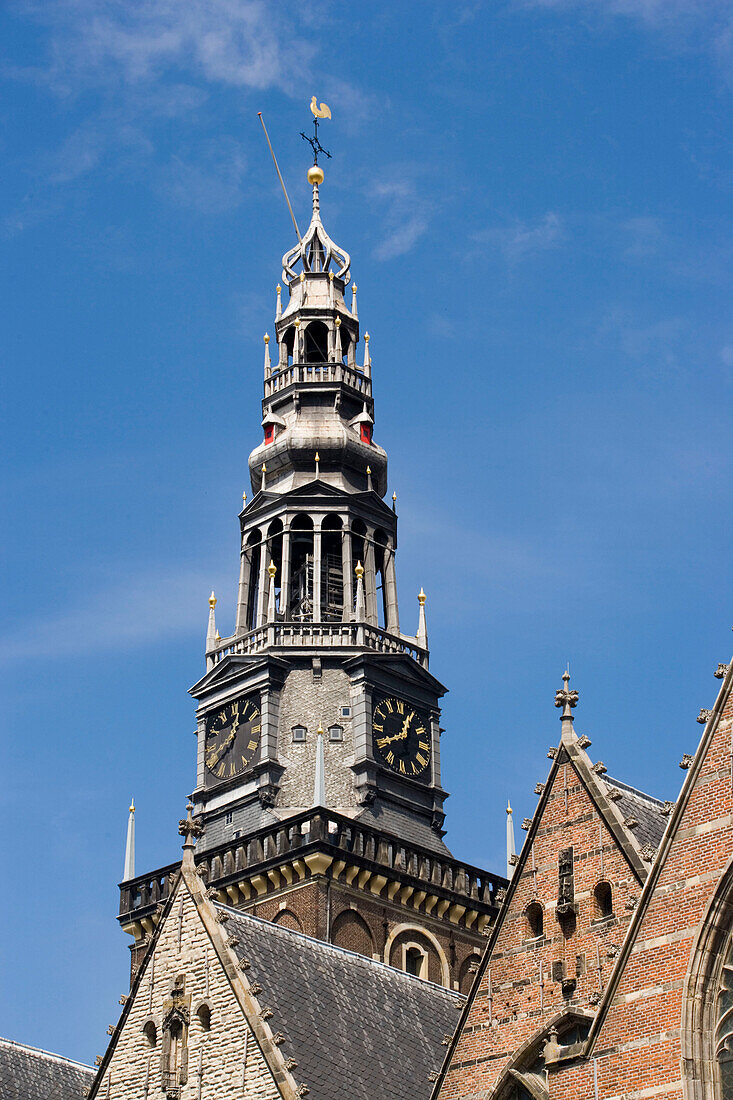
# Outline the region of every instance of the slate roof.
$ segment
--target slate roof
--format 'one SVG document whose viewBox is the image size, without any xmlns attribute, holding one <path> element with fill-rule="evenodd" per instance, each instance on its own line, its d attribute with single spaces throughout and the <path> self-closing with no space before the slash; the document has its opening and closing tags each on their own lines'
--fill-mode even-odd
<svg viewBox="0 0 733 1100">
<path fill-rule="evenodd" d="M 394 807 L 386 807 L 378 803 L 360 813 L 356 820 L 360 823 L 379 829 L 411 844 L 421 847 L 440 855 L 452 858 L 450 851 L 441 838 L 432 828 L 428 822 L 416 816 L 413 812 L 400 810 Z"/>
<path fill-rule="evenodd" d="M 433 1085 L 428 1075 L 439 1070 L 445 1051 L 443 1039 L 455 1029 L 465 997 L 389 966 L 227 907 L 227 936 L 237 936 L 236 955 L 249 960 L 246 978 L 263 986 L 257 996 L 260 1006 L 272 1009 L 271 1028 L 286 1037 L 280 1048 L 284 1056 L 298 1062 L 294 1073 L 298 1081 L 308 1086 L 313 1100 L 375 1100 L 428 1100 Z"/>
<path fill-rule="evenodd" d="M 604 779 L 607 784 L 619 790 L 623 796 L 615 802 L 624 820 L 631 817 L 636 818 L 639 823 L 632 831 L 640 846 L 649 844 L 658 849 L 669 818 L 660 813 L 663 806 L 661 801 L 618 780 L 605 775 Z"/>
<path fill-rule="evenodd" d="M 95 1071 L 86 1065 L 10 1040 L 0 1039 L 0 1097 L 4 1100 L 80 1100 L 94 1079 Z"/>
<path fill-rule="evenodd" d="M 225 815 L 227 811 L 223 810 L 218 817 L 213 817 L 207 820 L 205 832 L 197 844 L 197 852 L 203 852 L 233 840 L 235 832 L 239 832 L 242 836 L 248 836 L 260 829 L 279 824 L 279 817 L 269 809 L 261 806 L 260 802 L 257 800 L 232 810 L 232 820 L 231 824 L 226 824 Z"/>
</svg>

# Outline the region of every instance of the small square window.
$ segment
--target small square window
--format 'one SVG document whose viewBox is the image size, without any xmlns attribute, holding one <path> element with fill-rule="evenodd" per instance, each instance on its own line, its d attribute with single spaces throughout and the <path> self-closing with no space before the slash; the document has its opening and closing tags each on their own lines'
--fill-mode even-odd
<svg viewBox="0 0 733 1100">
<path fill-rule="evenodd" d="M 351 716 L 352 709 L 350 705 L 344 705 L 340 707 L 340 717 L 344 719 L 348 719 L 352 717 Z"/>
<path fill-rule="evenodd" d="M 230 826 L 233 822 L 233 811 L 228 811 L 225 815 L 225 824 Z"/>
<path fill-rule="evenodd" d="M 307 728 L 301 725 L 297 725 L 292 728 L 292 738 L 293 742 L 305 742 L 306 740 Z"/>
<path fill-rule="evenodd" d="M 334 742 L 338 742 L 343 741 L 343 728 L 339 725 L 335 725 L 328 728 L 329 741 Z"/>
</svg>

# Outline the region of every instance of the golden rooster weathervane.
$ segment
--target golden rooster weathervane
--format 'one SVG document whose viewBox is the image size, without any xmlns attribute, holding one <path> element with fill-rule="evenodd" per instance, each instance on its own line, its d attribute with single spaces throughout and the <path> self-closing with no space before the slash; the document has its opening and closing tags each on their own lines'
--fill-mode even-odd
<svg viewBox="0 0 733 1100">
<path fill-rule="evenodd" d="M 320 143 L 318 136 L 318 130 L 319 120 L 327 119 L 331 119 L 331 111 L 327 104 L 323 102 L 318 105 L 317 97 L 313 94 L 310 105 L 310 108 L 313 115 L 314 129 L 314 133 L 313 137 L 309 137 L 306 133 L 301 131 L 301 137 L 311 145 L 314 156 L 314 166 L 318 166 L 318 154 L 320 153 L 330 159 L 332 154 L 324 149 Z"/>
</svg>

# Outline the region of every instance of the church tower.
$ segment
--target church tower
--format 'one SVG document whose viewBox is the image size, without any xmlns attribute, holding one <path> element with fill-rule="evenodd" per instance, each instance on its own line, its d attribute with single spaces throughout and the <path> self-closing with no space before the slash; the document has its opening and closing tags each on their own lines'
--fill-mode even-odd
<svg viewBox="0 0 733 1100">
<path fill-rule="evenodd" d="M 196 846 L 196 864 L 216 897 L 257 915 L 382 960 L 442 984 L 466 991 L 505 880 L 455 860 L 443 841 L 444 799 L 440 773 L 440 699 L 446 690 L 430 672 L 424 593 L 418 595 L 416 634 L 401 631 L 396 578 L 397 522 L 395 498 L 387 504 L 387 453 L 373 438 L 375 418 L 368 333 L 361 335 L 349 254 L 331 240 L 320 217 L 321 168 L 316 164 L 307 172 L 312 191 L 312 216 L 307 231 L 283 257 L 272 340 L 265 335 L 262 439 L 248 457 L 252 495 L 240 511 L 240 568 L 236 619 L 231 636 L 219 637 L 211 595 L 205 674 L 190 690 L 197 701 L 198 754 L 193 806 L 204 831 Z M 135 938 L 132 967 L 145 945 L 177 869 L 176 864 L 122 883 L 120 922 Z"/>
</svg>

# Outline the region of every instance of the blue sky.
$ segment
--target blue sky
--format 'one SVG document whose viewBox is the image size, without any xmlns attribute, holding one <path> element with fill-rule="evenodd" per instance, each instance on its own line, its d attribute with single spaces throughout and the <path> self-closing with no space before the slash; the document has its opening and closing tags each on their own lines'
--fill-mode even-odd
<svg viewBox="0 0 733 1100">
<path fill-rule="evenodd" d="M 322 212 L 331 235 L 352 253 L 362 324 L 372 335 L 378 441 L 387 448 L 400 517 L 399 583 L 403 629 L 415 629 L 419 585 L 427 590 L 432 670 L 447 686 L 443 756 L 450 844 L 459 857 L 502 870 L 506 797 L 520 819 L 531 814 L 559 729 L 553 698 L 566 660 L 581 696 L 575 721 L 611 774 L 670 799 L 683 779 L 677 763 L 699 741 L 698 710 L 715 700 L 715 664 L 730 659 L 733 588 L 730 578 L 733 194 L 733 16 L 728 0 L 571 0 L 273 5 L 246 0 L 17 0 L 0 11 L 3 431 L 1 654 L 6 755 L 1 1034 L 89 1061 L 102 1050 L 128 976 L 127 941 L 114 921 L 129 798 L 138 804 L 138 868 L 156 867 L 177 857 L 176 823 L 194 779 L 193 705 L 185 689 L 201 674 L 209 590 L 217 589 L 221 632 L 231 629 L 238 557 L 238 513 L 250 449 L 260 439 L 262 333 L 271 328 L 280 258 L 293 234 L 256 117 L 263 110 L 301 222 L 308 220 L 307 149 L 300 138 L 312 93 L 332 106 Z"/>
</svg>

